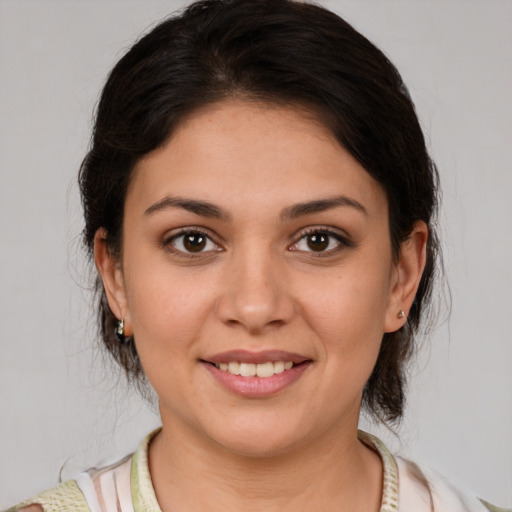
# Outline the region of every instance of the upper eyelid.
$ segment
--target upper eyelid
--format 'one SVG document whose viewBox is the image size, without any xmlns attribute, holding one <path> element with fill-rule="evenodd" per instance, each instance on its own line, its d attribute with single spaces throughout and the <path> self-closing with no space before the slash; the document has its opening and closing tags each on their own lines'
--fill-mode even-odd
<svg viewBox="0 0 512 512">
<path fill-rule="evenodd" d="M 337 246 L 329 250 L 316 252 L 312 251 L 305 251 L 309 254 L 310 252 L 316 256 L 314 257 L 325 257 L 336 254 L 344 247 L 348 249 L 356 247 L 356 244 L 350 236 L 343 230 L 331 227 L 312 226 L 312 227 L 300 230 L 292 243 L 288 246 L 290 251 L 292 247 L 293 247 L 298 245 L 302 239 L 309 235 L 317 233 L 323 233 L 337 240 Z"/>
<path fill-rule="evenodd" d="M 205 230 L 197 227 L 192 228 L 188 227 L 176 228 L 174 233 L 170 232 L 162 237 L 161 246 L 164 250 L 182 258 L 192 259 L 203 258 L 216 252 L 220 252 L 224 251 L 224 247 L 213 237 Z M 211 243 L 215 245 L 215 249 L 202 250 L 198 252 L 192 252 L 178 248 L 173 243 L 178 239 L 192 233 L 207 237 Z"/>
<path fill-rule="evenodd" d="M 339 228 L 337 228 L 330 226 L 320 225 L 318 226 L 312 226 L 304 228 L 297 230 L 291 238 L 296 241 L 297 241 L 306 236 L 313 233 L 325 233 L 332 236 L 340 238 L 349 242 L 351 239 L 350 235 L 345 231 Z"/>
<path fill-rule="evenodd" d="M 222 240 L 221 238 L 210 230 L 209 229 L 197 226 L 184 226 L 186 227 L 175 228 L 166 232 L 162 238 L 162 243 L 165 244 L 174 239 L 180 236 L 192 233 L 197 233 L 206 236 L 216 244 L 221 246 Z"/>
<path fill-rule="evenodd" d="M 350 235 L 345 230 L 333 226 L 323 225 L 312 225 L 296 230 L 290 237 L 290 242 L 292 245 L 296 243 L 306 236 L 313 233 L 325 233 L 336 238 L 347 245 L 353 245 L 354 243 Z M 207 237 L 218 246 L 226 247 L 227 243 L 221 236 L 207 228 L 200 226 L 182 226 L 184 227 L 175 228 L 166 232 L 162 238 L 162 245 L 168 244 L 172 240 L 189 233 L 198 233 Z"/>
</svg>

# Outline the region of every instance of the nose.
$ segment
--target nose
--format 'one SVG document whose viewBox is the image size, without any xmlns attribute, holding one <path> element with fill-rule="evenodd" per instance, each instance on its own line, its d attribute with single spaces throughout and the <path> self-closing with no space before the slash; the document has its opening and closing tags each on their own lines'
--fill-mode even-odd
<svg viewBox="0 0 512 512">
<path fill-rule="evenodd" d="M 238 257 L 232 257 L 230 264 L 226 268 L 225 285 L 217 302 L 216 312 L 219 319 L 224 323 L 231 326 L 244 328 L 247 332 L 253 335 L 261 334 L 289 323 L 295 314 L 294 303 L 282 262 L 278 261 L 269 254 L 262 254 L 263 251 L 246 251 Z"/>
</svg>

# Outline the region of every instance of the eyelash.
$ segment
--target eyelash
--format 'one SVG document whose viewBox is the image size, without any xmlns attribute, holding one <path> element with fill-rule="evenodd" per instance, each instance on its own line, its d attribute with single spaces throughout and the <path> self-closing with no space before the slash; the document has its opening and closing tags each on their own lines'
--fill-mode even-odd
<svg viewBox="0 0 512 512">
<path fill-rule="evenodd" d="M 294 252 L 311 253 L 317 257 L 325 257 L 334 255 L 345 248 L 350 248 L 354 246 L 353 242 L 347 237 L 327 227 L 315 227 L 300 232 L 297 241 L 287 248 L 289 251 Z M 188 258 L 197 258 L 205 255 L 205 253 L 216 252 L 220 252 L 222 249 L 207 232 L 199 228 L 195 228 L 191 227 L 182 229 L 176 233 L 169 236 L 164 239 L 162 244 L 164 248 L 181 257 Z M 313 235 L 322 235 L 328 238 L 328 248 L 333 239 L 338 243 L 335 247 L 330 249 L 321 251 L 297 249 L 297 245 L 302 241 Z M 200 250 L 196 252 L 178 248 L 174 245 L 181 237 L 182 241 L 181 244 L 185 244 L 185 236 L 191 235 L 204 237 L 206 248 L 210 242 L 215 245 L 215 249 Z"/>
<path fill-rule="evenodd" d="M 195 258 L 203 256 L 205 253 L 216 252 L 222 250 L 219 246 L 208 233 L 201 229 L 191 227 L 193 228 L 185 228 L 165 238 L 162 243 L 163 247 L 176 255 L 186 258 Z M 204 237 L 206 240 L 205 244 L 211 243 L 215 245 L 215 249 L 202 250 L 195 252 L 177 248 L 174 244 L 181 238 L 184 245 L 186 235 L 191 235 Z"/>
<path fill-rule="evenodd" d="M 317 257 L 325 257 L 334 255 L 346 248 L 350 248 L 354 247 L 354 243 L 346 236 L 341 234 L 338 232 L 326 227 L 316 227 L 305 230 L 299 233 L 298 241 L 290 246 L 289 250 L 292 251 L 303 252 L 313 254 Z M 298 249 L 294 249 L 301 241 L 312 235 L 322 235 L 328 237 L 328 247 L 331 243 L 332 238 L 337 242 L 336 247 L 327 250 L 317 251 L 312 250 L 306 251 Z"/>
</svg>

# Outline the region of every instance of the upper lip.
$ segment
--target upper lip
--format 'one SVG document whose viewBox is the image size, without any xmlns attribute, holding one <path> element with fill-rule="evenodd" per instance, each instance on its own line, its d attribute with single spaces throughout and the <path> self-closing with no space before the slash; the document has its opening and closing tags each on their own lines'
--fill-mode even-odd
<svg viewBox="0 0 512 512">
<path fill-rule="evenodd" d="M 286 362 L 290 362 L 297 364 L 310 360 L 310 358 L 300 354 L 279 350 L 251 351 L 240 349 L 238 350 L 233 350 L 220 353 L 214 355 L 203 359 L 204 361 L 216 364 L 227 363 L 234 361 L 242 363 L 248 363 L 259 364 L 267 362 L 276 362 L 281 361 Z"/>
</svg>

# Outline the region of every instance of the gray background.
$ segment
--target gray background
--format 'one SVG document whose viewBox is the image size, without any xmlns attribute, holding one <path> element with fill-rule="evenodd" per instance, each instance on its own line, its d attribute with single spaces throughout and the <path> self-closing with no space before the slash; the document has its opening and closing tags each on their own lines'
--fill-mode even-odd
<svg viewBox="0 0 512 512">
<path fill-rule="evenodd" d="M 89 139 L 92 111 L 108 70 L 143 30 L 184 3 L 170 1 L 0 0 L 0 508 L 55 483 L 62 467 L 63 479 L 111 454 L 122 454 L 133 449 L 145 433 L 159 421 L 133 390 L 129 390 L 94 345 L 94 326 L 91 318 L 88 268 L 79 249 L 79 236 L 82 226 L 75 176 Z M 429 339 L 412 372 L 409 410 L 397 436 L 369 425 L 398 451 L 438 469 L 451 479 L 498 504 L 512 504 L 512 264 L 512 96 L 512 2 L 508 0 L 355 1 L 333 0 L 322 2 L 345 17 L 386 52 L 400 70 L 411 91 L 434 156 L 440 168 L 444 197 L 441 218 L 447 272 L 453 297 L 452 317 Z"/>
</svg>

